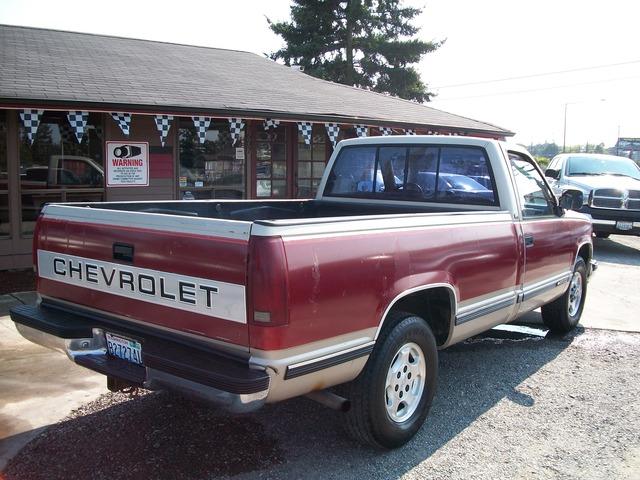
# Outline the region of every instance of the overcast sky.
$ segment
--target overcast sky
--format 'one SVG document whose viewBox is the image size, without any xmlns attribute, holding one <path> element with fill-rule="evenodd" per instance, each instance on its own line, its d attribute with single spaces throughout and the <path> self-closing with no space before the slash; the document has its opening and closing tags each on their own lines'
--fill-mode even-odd
<svg viewBox="0 0 640 480">
<path fill-rule="evenodd" d="M 567 144 L 604 142 L 608 147 L 615 143 L 617 136 L 640 137 L 640 36 L 637 23 L 640 16 L 640 2 L 628 0 L 537 0 L 528 2 L 508 0 L 459 1 L 453 0 L 406 0 L 406 4 L 425 7 L 416 24 L 422 27 L 420 38 L 427 40 L 447 39 L 442 49 L 425 57 L 418 67 L 424 80 L 438 95 L 430 106 L 498 125 L 516 132 L 515 140 L 525 144 L 554 141 L 562 146 L 565 106 L 567 114 Z M 0 0 L 0 23 L 115 35 L 265 53 L 281 47 L 281 39 L 270 32 L 264 16 L 280 21 L 289 17 L 288 0 L 180 1 L 148 0 L 96 2 L 69 0 Z"/>
</svg>

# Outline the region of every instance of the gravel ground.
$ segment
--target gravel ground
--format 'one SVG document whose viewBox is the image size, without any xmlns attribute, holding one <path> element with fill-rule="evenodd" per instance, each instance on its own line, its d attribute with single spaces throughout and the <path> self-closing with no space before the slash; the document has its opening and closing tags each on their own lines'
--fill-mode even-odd
<svg viewBox="0 0 640 480">
<path fill-rule="evenodd" d="M 215 478 L 401 478 L 484 479 L 521 478 L 640 479 L 640 334 L 580 329 L 576 334 L 562 338 L 546 338 L 493 331 L 440 353 L 440 385 L 428 421 L 412 442 L 395 451 L 377 451 L 353 443 L 343 434 L 341 415 L 303 398 L 268 406 L 252 415 L 232 416 L 167 393 L 143 394 L 135 399 L 123 394 L 108 394 L 77 411 L 36 438 L 11 461 L 4 472 L 4 480 L 114 478 L 172 478 L 196 479 Z"/>
</svg>

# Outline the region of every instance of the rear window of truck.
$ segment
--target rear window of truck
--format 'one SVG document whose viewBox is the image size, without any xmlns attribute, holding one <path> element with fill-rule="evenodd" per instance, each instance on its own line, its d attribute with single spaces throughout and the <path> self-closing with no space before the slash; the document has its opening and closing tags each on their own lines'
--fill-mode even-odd
<svg viewBox="0 0 640 480">
<path fill-rule="evenodd" d="M 440 146 L 416 145 L 404 146 L 392 145 L 382 146 L 351 146 L 343 148 L 335 162 L 327 180 L 324 195 L 330 197 L 340 197 L 404 201 L 414 201 L 493 206 L 498 205 L 498 201 L 494 178 L 486 152 L 483 148 L 463 146 Z"/>
</svg>

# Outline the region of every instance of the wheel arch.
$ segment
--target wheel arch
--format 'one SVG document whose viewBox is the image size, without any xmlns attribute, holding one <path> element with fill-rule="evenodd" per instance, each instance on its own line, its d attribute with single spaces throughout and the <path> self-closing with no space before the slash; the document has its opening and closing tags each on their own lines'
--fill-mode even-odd
<svg viewBox="0 0 640 480">
<path fill-rule="evenodd" d="M 593 254 L 593 245 L 591 241 L 586 241 L 580 244 L 579 243 L 574 263 L 581 257 L 585 262 L 588 266 Z"/>
<path fill-rule="evenodd" d="M 386 308 L 379 323 L 375 337 L 376 341 L 383 330 L 393 327 L 389 313 L 397 311 L 401 311 L 413 314 L 420 317 L 427 322 L 435 337 L 438 346 L 444 345 L 451 336 L 454 325 L 457 308 L 457 295 L 454 287 L 447 283 L 435 283 L 406 290 L 396 296 Z"/>
</svg>

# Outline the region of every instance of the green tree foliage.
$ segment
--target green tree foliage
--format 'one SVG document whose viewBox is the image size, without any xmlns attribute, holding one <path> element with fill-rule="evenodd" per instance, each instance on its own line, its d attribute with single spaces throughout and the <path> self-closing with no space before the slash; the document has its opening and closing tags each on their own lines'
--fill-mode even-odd
<svg viewBox="0 0 640 480">
<path fill-rule="evenodd" d="M 545 163 L 542 159 L 546 158 L 547 162 L 556 155 L 562 152 L 562 148 L 553 142 L 551 143 L 546 142 L 539 144 L 532 144 L 528 146 L 523 145 L 531 154 L 535 156 L 539 163 Z M 610 151 L 610 149 L 606 149 L 604 143 L 596 144 L 588 144 L 570 145 L 565 146 L 565 153 L 606 153 Z"/>
<path fill-rule="evenodd" d="M 410 22 L 423 11 L 417 8 L 403 7 L 400 0 L 294 0 L 291 9 L 291 21 L 273 23 L 267 18 L 272 31 L 282 37 L 287 46 L 270 54 L 270 58 L 283 61 L 287 65 L 298 65 L 304 67 L 304 72 L 316 77 L 348 85 L 352 85 L 420 102 L 429 101 L 433 94 L 422 81 L 418 72 L 412 65 L 420 61 L 422 56 L 439 48 L 443 42 L 427 42 L 413 38 L 420 30 Z"/>
<path fill-rule="evenodd" d="M 535 156 L 545 157 L 549 159 L 560 153 L 561 149 L 556 143 L 550 143 L 546 142 L 544 143 L 527 146 L 530 153 Z"/>
</svg>

